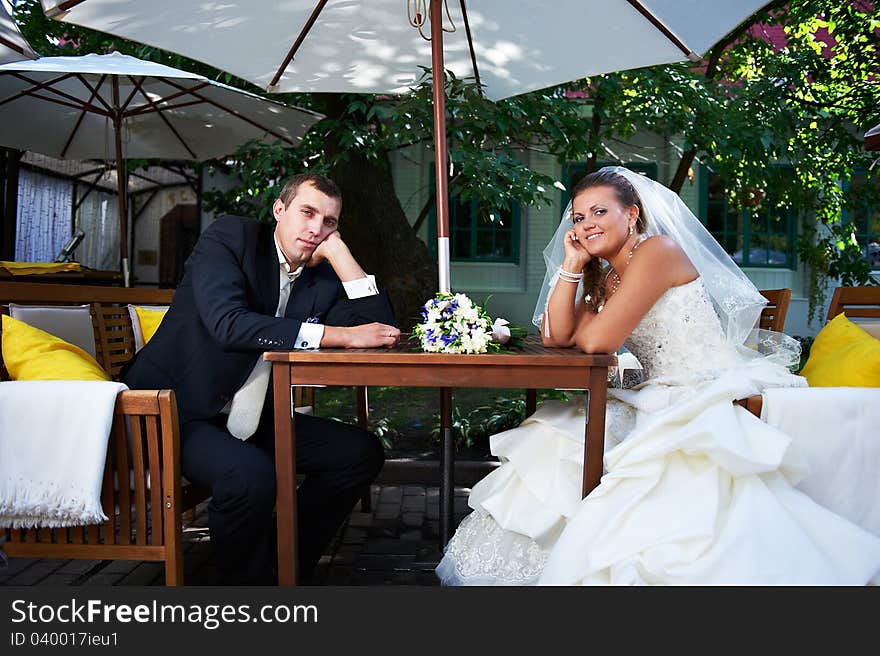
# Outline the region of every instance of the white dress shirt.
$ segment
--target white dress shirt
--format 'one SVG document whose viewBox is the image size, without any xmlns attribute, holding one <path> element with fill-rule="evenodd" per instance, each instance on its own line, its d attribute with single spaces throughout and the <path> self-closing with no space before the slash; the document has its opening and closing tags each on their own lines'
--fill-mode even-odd
<svg viewBox="0 0 880 656">
<path fill-rule="evenodd" d="M 275 237 L 275 244 L 280 266 L 279 271 L 279 282 L 280 286 L 279 301 L 275 316 L 281 318 L 284 314 L 289 298 L 292 285 L 302 272 L 302 266 L 292 271 Z M 303 322 L 294 344 L 294 349 L 318 349 L 324 332 L 324 324 Z M 373 275 L 367 275 L 363 278 L 351 281 L 342 281 L 348 299 L 352 300 L 379 294 Z"/>
</svg>

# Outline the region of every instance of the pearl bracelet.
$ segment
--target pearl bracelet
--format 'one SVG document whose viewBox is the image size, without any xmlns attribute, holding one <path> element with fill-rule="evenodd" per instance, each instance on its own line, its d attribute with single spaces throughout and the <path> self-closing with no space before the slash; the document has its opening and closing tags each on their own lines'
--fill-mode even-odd
<svg viewBox="0 0 880 656">
<path fill-rule="evenodd" d="M 560 266 L 558 270 L 558 274 L 562 279 L 570 282 L 574 282 L 582 280 L 584 276 L 583 272 L 577 273 L 570 272 L 564 269 Z"/>
</svg>

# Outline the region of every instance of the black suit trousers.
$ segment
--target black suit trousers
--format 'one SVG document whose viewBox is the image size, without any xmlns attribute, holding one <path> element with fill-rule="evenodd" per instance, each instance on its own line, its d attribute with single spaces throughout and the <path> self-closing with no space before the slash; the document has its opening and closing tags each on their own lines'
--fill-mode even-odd
<svg viewBox="0 0 880 656">
<path fill-rule="evenodd" d="M 194 420 L 181 425 L 182 474 L 188 479 L 211 489 L 212 496 L 208 509 L 212 546 L 223 585 L 273 585 L 278 581 L 275 572 L 276 535 L 273 511 L 275 503 L 274 435 L 271 401 L 267 399 L 257 432 L 246 441 L 238 440 L 225 429 L 227 415 L 222 414 L 210 420 Z M 367 431 L 336 421 L 295 413 L 297 473 L 306 475 L 297 492 L 299 563 L 301 580 L 308 581 L 322 553 L 352 508 L 365 486 L 374 480 L 385 460 L 380 440 Z"/>
</svg>

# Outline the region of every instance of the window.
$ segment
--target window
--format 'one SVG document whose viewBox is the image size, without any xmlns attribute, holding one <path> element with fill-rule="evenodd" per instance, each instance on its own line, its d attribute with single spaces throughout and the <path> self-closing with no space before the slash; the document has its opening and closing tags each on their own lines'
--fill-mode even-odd
<svg viewBox="0 0 880 656">
<path fill-rule="evenodd" d="M 856 171 L 845 187 L 848 198 L 848 207 L 845 216 L 853 223 L 854 233 L 863 253 L 872 269 L 880 269 L 880 209 L 877 205 L 877 200 L 880 196 L 880 176 L 869 177 L 866 171 Z"/>
<path fill-rule="evenodd" d="M 519 263 L 520 229 L 520 207 L 514 207 L 513 211 L 501 210 L 491 212 L 492 217 L 481 215 L 477 203 L 450 198 L 449 212 L 450 216 L 450 260 L 458 261 Z M 431 251 L 436 254 L 437 229 L 436 224 L 436 211 L 432 210 L 432 218 L 429 224 L 429 239 Z"/>
<path fill-rule="evenodd" d="M 701 177 L 701 220 L 713 236 L 740 266 L 794 268 L 794 234 L 796 213 L 792 207 L 775 207 L 771 197 L 764 198 L 762 190 L 754 193 L 755 203 L 752 207 L 737 209 L 729 205 L 725 182 L 721 175 L 709 173 Z M 787 169 L 789 177 L 791 170 Z"/>
</svg>

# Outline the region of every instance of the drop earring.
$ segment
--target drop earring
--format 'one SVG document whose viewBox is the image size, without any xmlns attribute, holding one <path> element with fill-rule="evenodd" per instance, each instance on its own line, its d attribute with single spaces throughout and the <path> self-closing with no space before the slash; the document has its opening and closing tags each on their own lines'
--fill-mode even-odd
<svg viewBox="0 0 880 656">
<path fill-rule="evenodd" d="M 629 227 L 629 236 L 632 236 L 634 233 L 634 228 L 631 224 Z"/>
</svg>

